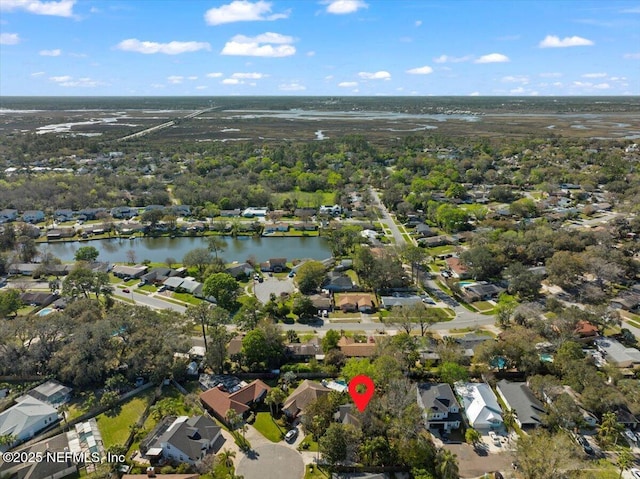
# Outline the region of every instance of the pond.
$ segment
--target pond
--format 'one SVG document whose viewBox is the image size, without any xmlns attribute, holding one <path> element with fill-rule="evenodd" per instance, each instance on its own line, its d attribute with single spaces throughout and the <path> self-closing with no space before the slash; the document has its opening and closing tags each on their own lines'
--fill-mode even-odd
<svg viewBox="0 0 640 479">
<path fill-rule="evenodd" d="M 41 251 L 49 251 L 64 262 L 73 261 L 75 253 L 80 246 L 94 246 L 100 253 L 97 260 L 112 262 L 127 262 L 129 258 L 128 252 L 132 249 L 135 253 L 135 262 L 141 262 L 145 260 L 162 263 L 169 257 L 181 262 L 186 253 L 196 248 L 207 248 L 208 237 L 159 237 L 161 238 L 110 239 L 76 242 L 47 243 L 39 246 Z M 309 258 L 321 260 L 331 257 L 331 250 L 326 239 L 319 237 L 223 237 L 227 245 L 225 251 L 218 254 L 228 263 L 235 261 L 242 262 L 253 256 L 260 263 L 275 257 L 284 257 L 288 260 Z"/>
</svg>

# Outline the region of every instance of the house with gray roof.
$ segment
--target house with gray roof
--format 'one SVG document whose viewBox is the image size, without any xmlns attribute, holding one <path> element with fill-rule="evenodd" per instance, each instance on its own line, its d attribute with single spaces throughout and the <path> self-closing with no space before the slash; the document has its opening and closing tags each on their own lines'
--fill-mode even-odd
<svg viewBox="0 0 640 479">
<path fill-rule="evenodd" d="M 16 444 L 33 438 L 39 432 L 51 426 L 59 421 L 59 417 L 55 408 L 44 402 L 32 397 L 28 397 L 8 409 L 0 413 L 0 436 L 14 436 Z"/>
<path fill-rule="evenodd" d="M 162 284 L 167 287 L 166 288 L 174 291 L 178 289 L 182 284 L 185 280 L 184 278 L 176 276 L 173 277 L 171 277 L 167 278 Z"/>
<path fill-rule="evenodd" d="M 26 394 L 16 399 L 17 403 L 30 397 L 35 398 L 56 408 L 70 401 L 71 397 L 72 388 L 67 387 L 55 380 L 49 380 L 45 382 L 27 392 Z"/>
<path fill-rule="evenodd" d="M 416 295 L 409 295 L 405 296 L 381 296 L 381 304 L 383 308 L 389 310 L 395 307 L 401 306 L 402 307 L 411 307 L 417 305 L 422 305 L 422 298 Z"/>
<path fill-rule="evenodd" d="M 178 463 L 197 464 L 212 450 L 221 433 L 221 427 L 207 416 L 201 415 L 191 417 L 185 416 L 165 418 L 140 444 L 141 451 L 152 461 L 158 461 L 162 458 L 171 462 Z"/>
<path fill-rule="evenodd" d="M 510 382 L 506 380 L 502 380 L 497 383 L 497 391 L 507 407 L 515 413 L 515 419 L 517 424 L 525 431 L 533 429 L 537 427 L 541 424 L 541 418 L 546 412 L 543 405 L 534 395 L 525 382 Z"/>
<path fill-rule="evenodd" d="M 148 267 L 143 265 L 130 266 L 122 265 L 117 265 L 113 267 L 112 272 L 116 277 L 123 278 L 129 277 L 130 278 L 139 278 L 144 275 L 148 271 Z"/>
<path fill-rule="evenodd" d="M 66 477 L 72 474 L 77 474 L 78 469 L 78 465 L 75 457 L 65 461 L 56 460 L 55 456 L 48 455 L 47 453 L 63 453 L 69 450 L 69 442 L 66 434 L 63 433 L 36 443 L 15 452 L 25 453 L 27 457 L 39 458 L 41 455 L 43 460 L 25 461 L 18 460 L 21 457 L 16 455 L 16 460 L 3 462 L 0 462 L 0 477 L 26 479 L 57 479 Z"/>
<path fill-rule="evenodd" d="M 459 428 L 461 424 L 460 406 L 456 398 L 450 385 L 445 383 L 433 384 L 435 383 L 423 383 L 418 386 L 417 391 L 417 400 L 418 404 L 423 411 L 423 419 L 428 429 L 442 429 L 446 431 Z"/>
<path fill-rule="evenodd" d="M 603 337 L 598 337 L 594 339 L 594 343 L 599 351 L 604 354 L 607 361 L 621 368 L 628 368 L 640 364 L 640 350 L 633 348 L 628 348 L 613 338 Z"/>
</svg>

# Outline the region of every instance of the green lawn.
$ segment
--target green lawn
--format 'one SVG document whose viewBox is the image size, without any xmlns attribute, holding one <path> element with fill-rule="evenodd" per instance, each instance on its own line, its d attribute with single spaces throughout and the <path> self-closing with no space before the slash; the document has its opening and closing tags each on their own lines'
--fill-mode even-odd
<svg viewBox="0 0 640 479">
<path fill-rule="evenodd" d="M 487 312 L 492 312 L 494 308 L 493 304 L 487 301 L 478 301 L 470 304 L 477 310 L 482 313 Z"/>
<path fill-rule="evenodd" d="M 195 297 L 189 293 L 178 293 L 174 292 L 173 294 L 173 298 L 184 302 L 189 304 L 196 305 L 202 302 L 203 301 Z"/>
<path fill-rule="evenodd" d="M 451 321 L 455 317 L 455 313 L 452 309 L 448 308 L 426 308 L 427 316 L 431 318 L 435 318 L 438 322 L 442 322 Z"/>
<path fill-rule="evenodd" d="M 456 248 L 452 245 L 441 245 L 443 246 L 438 246 L 426 249 L 431 256 L 436 256 L 442 254 L 447 254 L 455 252 Z"/>
<path fill-rule="evenodd" d="M 144 286 L 138 287 L 136 291 L 139 292 L 145 291 L 150 293 L 157 292 L 157 287 L 153 285 L 145 284 Z"/>
<path fill-rule="evenodd" d="M 273 442 L 280 442 L 286 432 L 286 431 L 278 426 L 269 412 L 258 412 L 256 415 L 256 419 L 253 425 L 263 436 Z"/>
<path fill-rule="evenodd" d="M 308 465 L 305 469 L 305 474 L 304 479 L 330 479 L 330 473 L 322 468 L 316 465 Z"/>
<path fill-rule="evenodd" d="M 302 451 L 317 452 L 318 450 L 318 444 L 317 442 L 313 440 L 313 436 L 309 433 L 303 440 L 298 448 L 298 449 Z M 301 446 L 306 443 L 310 445 L 306 449 Z"/>
<path fill-rule="evenodd" d="M 153 388 L 135 397 L 131 398 L 120 406 L 112 410 L 97 416 L 97 423 L 103 439 L 104 445 L 106 449 L 114 445 L 121 445 L 125 443 L 129 435 L 129 425 L 135 424 L 139 420 L 150 403 L 154 392 Z"/>
<path fill-rule="evenodd" d="M 298 207 L 313 207 L 323 205 L 333 205 L 335 202 L 335 191 L 319 192 L 312 192 L 292 191 L 294 192 L 272 193 L 273 202 L 276 207 L 280 207 L 285 198 L 288 198 L 292 201 L 297 198 Z"/>
</svg>

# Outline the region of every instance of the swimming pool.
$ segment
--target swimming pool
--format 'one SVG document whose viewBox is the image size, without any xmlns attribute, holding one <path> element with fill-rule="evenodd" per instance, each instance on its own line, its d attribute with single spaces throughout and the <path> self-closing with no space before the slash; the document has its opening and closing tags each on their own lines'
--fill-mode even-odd
<svg viewBox="0 0 640 479">
<path fill-rule="evenodd" d="M 554 358 L 552 354 L 547 353 L 543 353 L 539 355 L 541 361 L 544 362 L 552 363 L 554 362 Z"/>
<path fill-rule="evenodd" d="M 460 288 L 461 287 L 469 286 L 475 284 L 475 282 L 473 281 L 460 281 L 459 284 Z"/>
<path fill-rule="evenodd" d="M 44 308 L 37 313 L 38 316 L 42 317 L 50 314 L 54 312 L 54 309 L 47 307 L 48 308 Z"/>
</svg>

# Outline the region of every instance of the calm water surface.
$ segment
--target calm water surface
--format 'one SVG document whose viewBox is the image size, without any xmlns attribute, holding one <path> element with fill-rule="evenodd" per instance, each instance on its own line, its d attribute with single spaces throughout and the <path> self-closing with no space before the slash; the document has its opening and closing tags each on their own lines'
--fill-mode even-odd
<svg viewBox="0 0 640 479">
<path fill-rule="evenodd" d="M 165 262 L 166 258 L 171 257 L 180 262 L 186 253 L 195 248 L 207 247 L 207 238 L 199 237 L 180 237 L 174 238 L 162 237 L 158 238 L 116 239 L 44 244 L 40 246 L 41 250 L 48 250 L 63 261 L 72 261 L 78 248 L 82 246 L 93 246 L 100 251 L 99 260 L 113 262 L 124 262 L 128 260 L 127 251 L 134 250 L 137 263 L 147 259 L 153 262 Z M 241 262 L 252 256 L 258 261 L 262 262 L 274 257 L 285 257 L 289 260 L 306 258 L 319 259 L 325 259 L 331 256 L 331 251 L 326 239 L 318 237 L 262 237 L 258 238 L 250 237 L 224 237 L 227 244 L 225 251 L 218 254 L 228 262 L 237 261 Z"/>
</svg>

